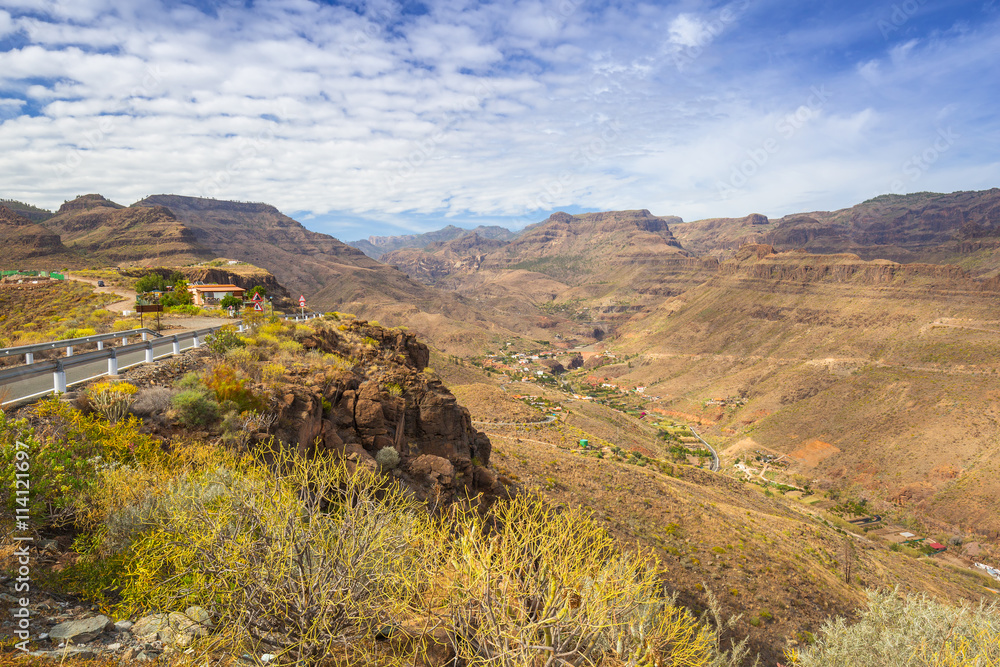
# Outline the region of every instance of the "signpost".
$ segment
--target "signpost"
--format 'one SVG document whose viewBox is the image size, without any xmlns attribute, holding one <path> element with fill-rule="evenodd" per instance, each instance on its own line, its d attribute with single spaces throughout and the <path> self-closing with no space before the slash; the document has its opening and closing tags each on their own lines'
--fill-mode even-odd
<svg viewBox="0 0 1000 667">
<path fill-rule="evenodd" d="M 263 304 L 264 300 L 260 292 L 255 292 L 251 300 L 253 307 L 254 311 L 258 312 L 263 313 Z"/>
<path fill-rule="evenodd" d="M 136 306 L 136 310 L 140 315 L 140 326 L 144 328 L 142 313 L 153 312 L 157 313 L 157 331 L 161 330 L 160 324 L 159 313 L 163 311 L 163 306 L 159 304 L 154 304 L 150 305 L 140 305 Z"/>
<path fill-rule="evenodd" d="M 306 303 L 304 295 L 300 295 L 299 301 L 300 311 L 303 316 L 304 316 L 304 308 L 306 304 Z"/>
</svg>

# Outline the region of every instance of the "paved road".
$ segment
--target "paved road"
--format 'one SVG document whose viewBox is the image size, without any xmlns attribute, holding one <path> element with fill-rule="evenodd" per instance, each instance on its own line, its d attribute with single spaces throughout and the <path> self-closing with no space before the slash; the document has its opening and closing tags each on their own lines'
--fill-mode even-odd
<svg viewBox="0 0 1000 667">
<path fill-rule="evenodd" d="M 696 432 L 694 428 L 689 425 L 689 428 L 694 435 L 711 451 L 713 459 L 710 469 L 712 471 L 719 471 L 720 467 L 720 463 L 718 455 L 715 449 Z"/>
<path fill-rule="evenodd" d="M 473 425 L 490 426 L 529 426 L 549 424 L 555 421 L 558 418 L 554 415 L 549 415 L 543 420 L 535 422 L 504 423 L 478 421 L 472 420 Z"/>
<path fill-rule="evenodd" d="M 31 397 L 39 396 L 52 391 L 54 386 L 52 374 L 48 373 L 41 376 L 15 381 L 0 387 L 0 391 L 7 390 L 11 394 L 4 397 L 4 404 Z M 108 366 L 106 358 L 66 369 L 67 387 L 106 374 Z M 118 371 L 145 362 L 145 350 L 139 350 L 118 356 Z M 168 338 L 152 339 L 155 359 L 172 355 L 172 341 Z M 181 351 L 193 347 L 193 339 L 180 342 Z"/>
</svg>

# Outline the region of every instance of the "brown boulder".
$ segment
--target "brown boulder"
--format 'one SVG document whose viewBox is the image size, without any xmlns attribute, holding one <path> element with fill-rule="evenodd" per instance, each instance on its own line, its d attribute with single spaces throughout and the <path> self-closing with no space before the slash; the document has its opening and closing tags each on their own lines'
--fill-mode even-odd
<svg viewBox="0 0 1000 667">
<path fill-rule="evenodd" d="M 416 476 L 423 476 L 433 483 L 436 482 L 444 486 L 451 484 L 454 478 L 455 469 L 451 462 L 444 458 L 439 456 L 424 454 L 413 460 L 410 464 L 410 472 Z"/>
</svg>

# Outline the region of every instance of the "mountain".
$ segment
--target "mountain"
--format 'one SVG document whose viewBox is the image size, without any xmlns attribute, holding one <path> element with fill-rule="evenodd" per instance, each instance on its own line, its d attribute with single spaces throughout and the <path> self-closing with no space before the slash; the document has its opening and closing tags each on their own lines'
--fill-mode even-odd
<svg viewBox="0 0 1000 667">
<path fill-rule="evenodd" d="M 310 307 L 322 310 L 341 310 L 394 325 L 405 325 L 416 330 L 443 350 L 474 349 L 495 332 L 514 336 L 513 329 L 532 333 L 530 325 L 513 321 L 511 329 L 457 295 L 415 282 L 402 273 L 325 234 L 313 232 L 268 204 L 235 202 L 171 195 L 152 195 L 133 205 L 134 209 L 167 208 L 176 215 L 199 243 L 213 254 L 251 263 L 271 271 L 292 293 L 305 295 Z"/>
<path fill-rule="evenodd" d="M 82 257 L 68 249 L 61 241 L 59 235 L 4 206 L 0 206 L 0 238 L 3 244 L 3 269 L 41 269 L 78 268 L 86 265 Z"/>
<path fill-rule="evenodd" d="M 539 307 L 547 313 L 536 322 L 562 336 L 590 338 L 595 330 L 603 331 L 613 323 L 703 280 L 702 261 L 683 248 L 669 228 L 681 218 L 653 216 L 647 209 L 570 215 L 561 211 L 528 228 L 507 243 L 467 235 L 448 243 L 387 253 L 382 259 L 417 279 L 482 301 L 513 318 L 533 317 Z"/>
<path fill-rule="evenodd" d="M 471 230 L 449 225 L 439 230 L 420 234 L 393 236 L 371 236 L 366 240 L 348 242 L 348 245 L 360 250 L 373 259 L 381 259 L 384 254 L 406 248 L 423 248 L 429 245 L 446 242 L 469 233 L 476 233 L 480 238 L 506 240 L 514 237 L 515 233 L 505 228 L 497 226 L 479 226 Z"/>
<path fill-rule="evenodd" d="M 79 197 L 62 205 L 56 214 L 45 222 L 45 226 L 58 234 L 67 247 L 87 255 L 88 261 L 109 264 L 154 265 L 191 263 L 215 257 L 208 248 L 198 242 L 194 234 L 166 207 L 126 207 L 111 201 L 98 194 L 91 194 Z"/>
<path fill-rule="evenodd" d="M 46 220 L 54 215 L 51 211 L 34 206 L 26 203 L 11 199 L 0 199 L 0 206 L 3 206 L 15 212 L 19 215 L 37 223 L 42 223 Z"/>
<path fill-rule="evenodd" d="M 976 192 L 957 192 L 949 194 L 919 193 L 904 195 L 883 195 L 846 209 L 792 214 L 773 221 L 757 214 L 741 218 L 722 218 L 675 224 L 673 231 L 686 249 L 700 255 L 731 256 L 733 252 L 746 243 L 767 243 L 780 250 L 800 248 L 817 253 L 853 253 L 864 259 L 887 259 L 899 262 L 923 262 L 959 264 L 976 275 L 988 276 L 1000 274 L 1000 188 Z"/>
</svg>

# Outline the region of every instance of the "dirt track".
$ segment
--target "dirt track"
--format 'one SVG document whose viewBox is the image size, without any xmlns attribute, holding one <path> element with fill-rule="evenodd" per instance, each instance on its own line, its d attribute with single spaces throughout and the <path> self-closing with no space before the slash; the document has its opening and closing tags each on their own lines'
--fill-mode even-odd
<svg viewBox="0 0 1000 667">
<path fill-rule="evenodd" d="M 65 277 L 70 280 L 87 283 L 93 286 L 98 293 L 116 294 L 123 299 L 106 306 L 107 310 L 120 313 L 126 310 L 130 310 L 134 307 L 136 298 L 136 292 L 127 288 L 106 286 L 99 288 L 97 279 L 85 278 L 66 273 Z"/>
</svg>

